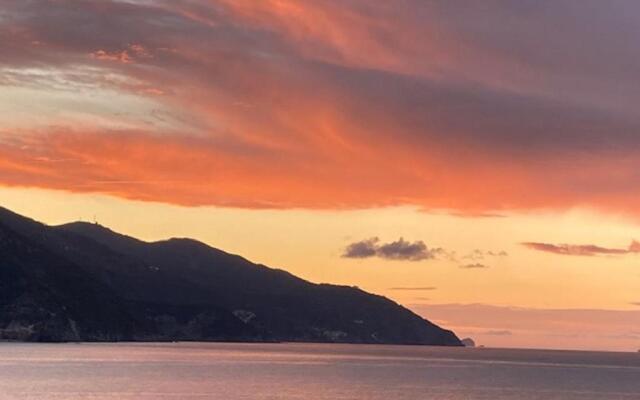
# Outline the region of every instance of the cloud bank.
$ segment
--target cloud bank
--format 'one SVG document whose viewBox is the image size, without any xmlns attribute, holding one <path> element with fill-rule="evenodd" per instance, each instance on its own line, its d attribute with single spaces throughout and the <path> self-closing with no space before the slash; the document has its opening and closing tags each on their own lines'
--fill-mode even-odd
<svg viewBox="0 0 640 400">
<path fill-rule="evenodd" d="M 510 307 L 482 304 L 417 304 L 409 307 L 426 318 L 454 329 L 459 335 L 474 338 L 476 343 L 494 347 L 575 349 L 592 350 L 611 350 L 637 352 L 640 336 L 640 310 L 555 309 L 542 309 L 519 307 Z"/>
<path fill-rule="evenodd" d="M 465 215 L 484 215 L 503 210 L 588 206 L 639 214 L 640 117 L 635 106 L 640 100 L 636 85 L 640 54 L 629 37 L 640 37 L 640 5 L 634 0 L 616 0 L 615 6 L 596 0 L 558 0 L 544 6 L 500 0 L 475 4 L 403 0 L 394 3 L 366 0 L 183 0 L 131 1 L 109 0 L 5 0 L 0 7 L 0 185 L 110 194 L 119 197 L 192 206 L 207 205 L 259 208 L 356 208 L 411 204 L 427 209 L 453 209 Z M 407 251 L 389 248 L 390 258 Z"/>
</svg>

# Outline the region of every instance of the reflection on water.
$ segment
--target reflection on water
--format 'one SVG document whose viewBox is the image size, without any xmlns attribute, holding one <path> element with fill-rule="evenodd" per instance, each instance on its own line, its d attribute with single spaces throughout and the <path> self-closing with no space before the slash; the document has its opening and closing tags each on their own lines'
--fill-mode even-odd
<svg viewBox="0 0 640 400">
<path fill-rule="evenodd" d="M 473 399 L 543 399 L 547 400 L 640 399 L 640 355 L 628 353 L 604 353 L 419 347 L 415 346 L 385 346 L 290 344 L 213 344 L 191 343 L 169 344 L 80 344 L 46 345 L 2 343 L 0 347 L 0 399 L 42 400 L 109 399 L 219 399 L 228 400 L 304 399 L 308 400 L 343 399 L 403 400 L 410 399 L 466 400 Z"/>
</svg>

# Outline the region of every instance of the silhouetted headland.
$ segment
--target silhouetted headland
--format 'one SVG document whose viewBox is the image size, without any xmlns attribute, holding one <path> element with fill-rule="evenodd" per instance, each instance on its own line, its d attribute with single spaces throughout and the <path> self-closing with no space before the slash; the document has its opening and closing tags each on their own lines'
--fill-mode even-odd
<svg viewBox="0 0 640 400">
<path fill-rule="evenodd" d="M 57 342 L 64 341 L 236 341 L 412 344 L 462 346 L 454 332 L 443 329 L 390 300 L 352 287 L 310 283 L 284 271 L 252 263 L 242 257 L 229 254 L 191 239 L 178 239 L 149 243 L 116 233 L 100 225 L 79 222 L 55 227 L 45 225 L 0 208 L 0 340 Z"/>
</svg>

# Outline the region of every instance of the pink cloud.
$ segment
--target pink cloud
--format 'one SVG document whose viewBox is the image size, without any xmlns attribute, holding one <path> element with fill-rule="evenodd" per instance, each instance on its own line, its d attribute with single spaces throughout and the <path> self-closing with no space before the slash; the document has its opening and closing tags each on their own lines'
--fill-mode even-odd
<svg viewBox="0 0 640 400">
<path fill-rule="evenodd" d="M 576 245 L 562 244 L 558 245 L 546 243 L 531 242 L 521 243 L 526 247 L 535 250 L 557 254 L 575 256 L 589 256 L 612 255 L 620 255 L 640 253 L 640 243 L 634 240 L 631 243 L 628 248 L 609 248 L 591 244 L 583 245 Z"/>
</svg>

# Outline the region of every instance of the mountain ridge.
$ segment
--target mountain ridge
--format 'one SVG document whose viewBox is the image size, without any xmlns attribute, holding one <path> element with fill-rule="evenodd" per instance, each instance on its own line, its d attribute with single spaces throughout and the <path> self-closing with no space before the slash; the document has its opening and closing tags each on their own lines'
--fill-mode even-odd
<svg viewBox="0 0 640 400">
<path fill-rule="evenodd" d="M 389 299 L 351 287 L 307 282 L 286 271 L 267 267 L 188 238 L 176 238 L 155 242 L 146 242 L 96 224 L 78 222 L 56 226 L 48 226 L 0 207 L 0 291 L 0 339 L 32 341 L 154 341 L 177 340 L 212 341 L 289 341 L 359 343 L 462 345 L 454 333 L 439 327 Z"/>
</svg>

